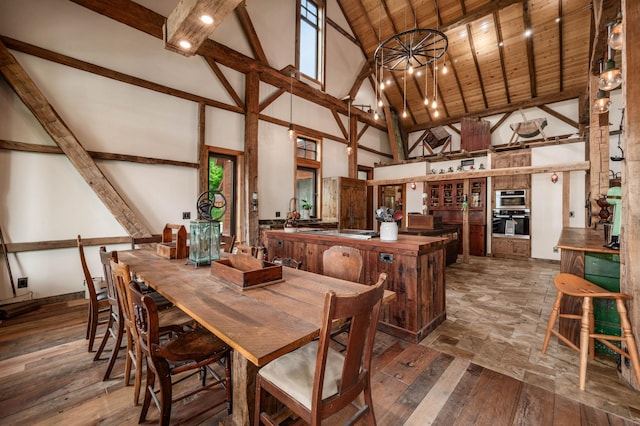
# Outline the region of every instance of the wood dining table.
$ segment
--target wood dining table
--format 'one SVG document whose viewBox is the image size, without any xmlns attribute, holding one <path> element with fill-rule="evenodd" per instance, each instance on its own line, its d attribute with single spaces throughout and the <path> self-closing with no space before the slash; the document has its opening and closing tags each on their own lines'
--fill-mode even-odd
<svg viewBox="0 0 640 426">
<path fill-rule="evenodd" d="M 366 289 L 366 285 L 342 280 L 291 268 L 283 268 L 281 280 L 265 286 L 243 289 L 219 276 L 213 275 L 209 266 L 196 267 L 182 259 L 170 260 L 157 255 L 155 249 L 143 249 L 118 251 L 118 261 L 127 264 L 137 279 L 144 282 L 232 347 L 232 379 L 233 413 L 224 423 L 236 425 L 248 425 L 253 423 L 255 392 L 255 379 L 258 369 L 273 360 L 308 343 L 318 336 L 323 312 L 325 293 L 332 290 L 339 294 L 360 292 Z M 395 292 L 385 291 L 384 302 L 392 301 L 395 296 Z"/>
</svg>

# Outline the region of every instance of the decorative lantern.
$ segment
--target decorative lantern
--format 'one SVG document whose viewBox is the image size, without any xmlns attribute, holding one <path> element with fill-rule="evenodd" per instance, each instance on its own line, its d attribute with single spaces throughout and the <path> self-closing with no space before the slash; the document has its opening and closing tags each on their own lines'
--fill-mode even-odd
<svg viewBox="0 0 640 426">
<path fill-rule="evenodd" d="M 203 265 L 209 265 L 212 261 L 220 259 L 220 224 L 219 220 L 223 217 L 226 210 L 226 200 L 223 194 L 219 191 L 204 191 L 198 198 L 197 204 L 198 220 L 194 220 L 190 222 L 190 239 L 189 262 L 193 263 L 196 267 Z"/>
</svg>

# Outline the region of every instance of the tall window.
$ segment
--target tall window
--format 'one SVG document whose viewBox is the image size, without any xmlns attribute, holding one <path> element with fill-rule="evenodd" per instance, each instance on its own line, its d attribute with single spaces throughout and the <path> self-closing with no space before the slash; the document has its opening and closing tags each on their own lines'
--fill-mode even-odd
<svg viewBox="0 0 640 426">
<path fill-rule="evenodd" d="M 209 163 L 208 186 L 209 190 L 220 190 L 225 197 L 227 203 L 225 213 L 221 222 L 221 233 L 228 235 L 235 234 L 235 211 L 236 199 L 235 195 L 236 165 L 236 157 L 210 152 L 209 155 Z"/>
<path fill-rule="evenodd" d="M 323 6 L 321 1 L 305 0 L 299 0 L 299 5 L 298 36 L 299 44 L 297 53 L 298 67 L 301 73 L 313 79 L 321 82 L 323 78 L 324 39 L 323 32 Z"/>
<path fill-rule="evenodd" d="M 319 217 L 318 200 L 321 164 L 320 157 L 320 142 L 306 137 L 298 136 L 296 147 L 296 197 L 298 201 L 297 208 L 300 211 L 306 207 L 310 206 L 310 217 Z"/>
</svg>

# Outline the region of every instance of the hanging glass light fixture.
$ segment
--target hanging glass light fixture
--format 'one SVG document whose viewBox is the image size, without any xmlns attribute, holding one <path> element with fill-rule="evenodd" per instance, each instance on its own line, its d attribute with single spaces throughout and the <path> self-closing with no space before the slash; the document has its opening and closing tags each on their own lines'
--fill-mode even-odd
<svg viewBox="0 0 640 426">
<path fill-rule="evenodd" d="M 602 72 L 599 79 L 598 84 L 599 89 L 609 91 L 614 89 L 618 87 L 622 82 L 622 75 L 620 70 L 616 68 L 615 62 L 613 58 L 611 46 L 610 48 L 609 45 L 607 50 L 608 56 L 608 61 L 606 62 L 604 72 Z M 610 35 L 612 33 L 611 26 L 607 27 Z"/>
<path fill-rule="evenodd" d="M 609 98 L 608 92 L 603 90 L 599 90 L 595 101 L 593 105 L 594 111 L 598 113 L 604 113 L 608 112 L 611 105 L 611 102 Z"/>
<path fill-rule="evenodd" d="M 400 71 L 405 75 L 436 61 L 443 56 L 448 47 L 448 40 L 445 34 L 436 29 L 428 28 L 419 28 L 415 28 L 395 34 L 380 43 L 374 54 L 375 66 L 379 68 L 380 80 L 380 91 L 384 88 L 383 72 L 387 69 L 391 72 Z M 403 95 L 404 116 L 406 116 L 406 77 L 405 79 Z M 429 96 L 425 93 L 426 100 Z"/>
<path fill-rule="evenodd" d="M 608 40 L 608 44 L 611 49 L 617 50 L 621 50 L 623 46 L 623 39 L 624 37 L 622 23 L 622 17 L 620 12 L 617 17 L 616 21 L 611 28 Z"/>
</svg>

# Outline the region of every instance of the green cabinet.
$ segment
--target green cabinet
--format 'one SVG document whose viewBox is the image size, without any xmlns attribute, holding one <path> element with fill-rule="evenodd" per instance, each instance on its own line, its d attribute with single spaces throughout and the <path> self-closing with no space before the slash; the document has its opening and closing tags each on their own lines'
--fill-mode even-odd
<svg viewBox="0 0 640 426">
<path fill-rule="evenodd" d="M 620 262 L 619 255 L 615 254 L 591 253 L 585 253 L 584 260 L 584 278 L 589 281 L 609 291 L 616 292 L 620 292 Z M 595 332 L 605 334 L 621 336 L 620 321 L 615 300 L 593 299 L 594 322 Z M 596 340 L 595 345 L 595 352 L 617 356 L 619 356 L 602 344 Z"/>
</svg>

